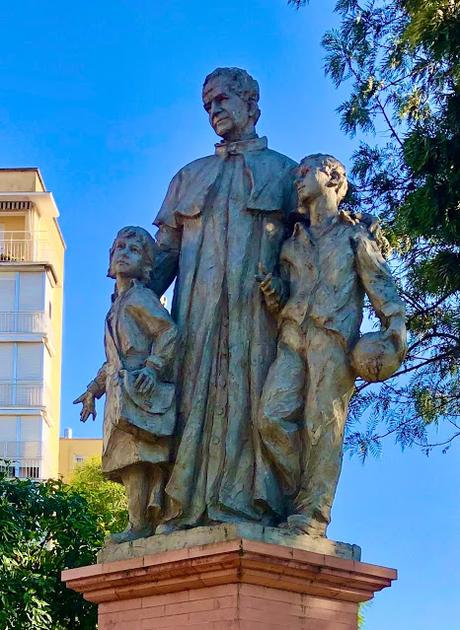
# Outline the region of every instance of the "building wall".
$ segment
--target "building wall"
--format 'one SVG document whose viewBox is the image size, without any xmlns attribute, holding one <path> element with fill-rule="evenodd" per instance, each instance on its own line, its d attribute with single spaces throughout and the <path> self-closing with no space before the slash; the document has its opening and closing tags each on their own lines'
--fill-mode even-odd
<svg viewBox="0 0 460 630">
<path fill-rule="evenodd" d="M 37 452 L 38 443 L 39 478 L 57 477 L 58 473 L 62 347 L 62 313 L 65 245 L 57 222 L 58 211 L 51 193 L 46 191 L 38 169 L 0 169 L 0 458 L 9 453 L 17 458 L 16 472 L 20 470 L 22 476 L 37 476 L 26 474 L 28 465 L 35 472 L 35 460 L 30 454 Z M 14 433 L 16 440 L 9 439 Z"/>
<path fill-rule="evenodd" d="M 19 169 L 0 169 L 0 192 L 42 192 L 45 190 L 44 185 L 39 172 L 37 168 L 29 168 Z"/>
<path fill-rule="evenodd" d="M 59 475 L 65 483 L 70 480 L 72 473 L 78 465 L 80 465 L 85 461 L 94 457 L 101 457 L 102 451 L 102 439 L 80 438 L 60 438 L 59 449 Z"/>
<path fill-rule="evenodd" d="M 64 267 L 64 250 L 62 238 L 56 221 L 51 218 L 47 220 L 45 233 L 49 235 L 49 243 L 55 275 L 50 274 L 48 280 L 48 289 L 46 294 L 47 302 L 45 307 L 51 315 L 50 321 L 53 333 L 55 350 L 50 359 L 50 386 L 53 396 L 50 405 L 51 414 L 59 419 L 61 402 L 62 341 L 63 299 Z M 58 469 L 59 445 L 59 425 L 57 425 L 57 431 L 53 431 L 50 437 L 50 457 L 54 460 L 54 475 Z M 41 232 L 44 223 L 42 218 L 40 225 Z"/>
</svg>

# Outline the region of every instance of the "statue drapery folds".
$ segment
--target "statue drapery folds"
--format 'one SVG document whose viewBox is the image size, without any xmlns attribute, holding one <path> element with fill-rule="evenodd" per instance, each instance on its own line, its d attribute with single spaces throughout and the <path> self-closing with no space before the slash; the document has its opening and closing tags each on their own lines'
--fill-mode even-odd
<svg viewBox="0 0 460 630">
<path fill-rule="evenodd" d="M 94 413 L 94 399 L 106 393 L 103 466 L 107 474 L 126 485 L 130 507 L 130 527 L 117 541 L 178 529 L 223 522 L 252 522 L 280 527 L 315 536 L 325 536 L 341 465 L 344 426 L 356 376 L 381 381 L 396 370 L 406 354 L 404 307 L 371 231 L 372 218 L 349 215 L 338 208 L 348 188 L 344 166 L 330 155 L 312 154 L 299 164 L 267 147 L 267 140 L 256 135 L 259 91 L 257 82 L 242 69 L 218 68 L 204 80 L 203 103 L 213 129 L 221 137 L 214 154 L 188 164 L 175 175 L 154 223 L 158 229 L 155 242 L 132 227 L 132 235 L 119 234 L 111 252 L 112 277 L 116 279 L 116 296 L 106 321 L 106 363 L 78 401 L 83 403 L 82 421 Z M 360 336 L 364 295 L 368 297 L 381 323 L 380 332 Z M 159 297 L 175 281 L 171 316 L 160 303 Z"/>
</svg>

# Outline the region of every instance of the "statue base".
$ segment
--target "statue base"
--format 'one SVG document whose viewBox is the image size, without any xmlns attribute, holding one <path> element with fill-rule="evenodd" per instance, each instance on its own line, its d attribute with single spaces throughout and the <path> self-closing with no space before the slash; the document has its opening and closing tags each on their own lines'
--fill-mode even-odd
<svg viewBox="0 0 460 630">
<path fill-rule="evenodd" d="M 91 566 L 63 571 L 62 578 L 68 587 L 83 594 L 86 599 L 99 605 L 99 630 L 148 630 L 157 628 L 227 630 L 286 630 L 314 630 L 356 630 L 358 604 L 372 598 L 375 592 L 389 586 L 397 576 L 395 570 L 363 563 L 353 559 L 283 544 L 275 544 L 238 537 L 232 540 L 191 545 L 123 559 L 107 561 Z M 183 541 L 197 534 L 194 530 L 180 532 Z M 320 545 L 331 541 L 311 538 L 310 546 Z M 161 537 L 179 536 L 179 532 Z"/>
<path fill-rule="evenodd" d="M 104 563 L 186 548 L 232 541 L 238 538 L 307 550 L 348 559 L 361 560 L 361 550 L 359 546 L 342 542 L 338 542 L 325 538 L 320 538 L 302 534 L 296 534 L 287 529 L 268 527 L 254 523 L 234 523 L 195 527 L 187 530 L 182 530 L 167 534 L 160 534 L 120 544 L 107 543 L 98 554 L 98 563 Z"/>
</svg>

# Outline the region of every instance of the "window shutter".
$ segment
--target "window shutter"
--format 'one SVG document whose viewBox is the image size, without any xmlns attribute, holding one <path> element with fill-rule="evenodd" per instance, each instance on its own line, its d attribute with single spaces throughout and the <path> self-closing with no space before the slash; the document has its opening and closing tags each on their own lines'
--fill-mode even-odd
<svg viewBox="0 0 460 630">
<path fill-rule="evenodd" d="M 0 381 L 10 381 L 14 378 L 13 369 L 13 343 L 5 343 L 1 342 L 0 345 Z"/>
<path fill-rule="evenodd" d="M 41 441 L 42 437 L 41 432 L 42 434 L 41 420 L 37 417 L 21 417 L 21 440 L 24 442 L 32 441 L 33 442 L 37 442 Z"/>
<path fill-rule="evenodd" d="M 43 377 L 43 348 L 42 344 L 34 343 L 19 343 L 18 346 L 17 373 L 17 380 L 24 381 L 40 381 Z"/>
<path fill-rule="evenodd" d="M 0 443 L 5 442 L 10 442 L 15 443 L 17 439 L 17 424 L 15 416 L 4 416 L 0 418 Z M 3 454 L 6 456 L 10 455 L 14 455 L 17 453 L 11 453 L 7 451 Z M 2 452 L 0 450 L 0 456 L 3 456 Z"/>
<path fill-rule="evenodd" d="M 44 311 L 43 274 L 38 272 L 22 273 L 20 273 L 19 298 L 19 311 Z"/>
<path fill-rule="evenodd" d="M 0 311 L 14 311 L 15 309 L 16 279 L 16 273 L 12 272 L 0 272 Z"/>
</svg>

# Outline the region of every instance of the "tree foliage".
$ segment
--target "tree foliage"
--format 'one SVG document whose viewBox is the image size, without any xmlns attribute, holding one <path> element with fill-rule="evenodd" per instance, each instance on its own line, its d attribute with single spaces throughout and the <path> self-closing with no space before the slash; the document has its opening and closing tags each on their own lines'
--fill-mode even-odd
<svg viewBox="0 0 460 630">
<path fill-rule="evenodd" d="M 63 569 L 93 564 L 107 534 L 123 528 L 126 522 L 126 499 L 122 486 L 103 480 L 99 462 L 92 461 L 79 467 L 69 485 L 57 480 L 38 482 L 7 477 L 8 465 L 0 467 L 0 630 L 95 630 L 97 621 L 97 607 L 84 600 L 81 595 L 66 588 L 59 577 Z"/>
<path fill-rule="evenodd" d="M 392 265 L 408 309 L 409 353 L 404 366 L 396 376 L 380 386 L 359 383 L 351 408 L 347 445 L 365 457 L 370 451 L 378 455 L 383 437 L 394 436 L 402 447 L 417 445 L 427 452 L 436 445 L 446 450 L 460 433 L 460 386 L 458 377 L 460 349 L 460 4 L 457 0 L 337 0 L 335 10 L 340 19 L 339 27 L 326 33 L 323 38 L 326 72 L 337 87 L 346 84 L 350 94 L 338 108 L 343 131 L 350 136 L 359 136 L 359 144 L 351 159 L 352 192 L 347 201 L 351 207 L 376 214 L 380 217 L 385 235 L 393 248 Z M 290 0 L 297 7 L 306 4 L 305 0 Z M 436 427 L 437 437 L 429 427 Z"/>
<path fill-rule="evenodd" d="M 0 626 L 1 630 L 51 630 L 92 629 L 96 627 L 96 608 L 78 594 L 67 589 L 60 579 L 60 572 L 67 567 L 75 567 L 93 563 L 103 540 L 104 533 L 84 498 L 75 492 L 69 492 L 61 481 L 49 480 L 42 483 L 19 479 L 7 479 L 4 473 L 0 473 Z"/>
<path fill-rule="evenodd" d="M 124 487 L 120 484 L 105 479 L 102 472 L 100 456 L 86 461 L 75 469 L 68 485 L 68 489 L 79 494 L 85 498 L 91 511 L 97 515 L 100 525 L 104 530 L 105 535 L 123 530 L 127 525 L 128 520 L 126 495 Z"/>
</svg>

